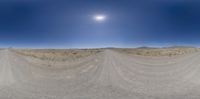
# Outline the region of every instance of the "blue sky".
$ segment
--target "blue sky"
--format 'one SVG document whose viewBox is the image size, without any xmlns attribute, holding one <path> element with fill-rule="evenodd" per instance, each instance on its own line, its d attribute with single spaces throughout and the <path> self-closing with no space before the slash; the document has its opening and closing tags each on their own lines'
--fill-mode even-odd
<svg viewBox="0 0 200 99">
<path fill-rule="evenodd" d="M 2 0 L 0 3 L 0 47 L 21 47 L 44 48 L 56 48 L 87 47 L 93 48 L 94 47 L 127 47 L 150 46 L 172 46 L 177 45 L 196 46 L 200 46 L 200 2 L 191 0 L 120 0 L 10 0 Z M 98 14 L 103 14 L 108 18 L 103 22 L 97 22 L 92 18 Z"/>
</svg>

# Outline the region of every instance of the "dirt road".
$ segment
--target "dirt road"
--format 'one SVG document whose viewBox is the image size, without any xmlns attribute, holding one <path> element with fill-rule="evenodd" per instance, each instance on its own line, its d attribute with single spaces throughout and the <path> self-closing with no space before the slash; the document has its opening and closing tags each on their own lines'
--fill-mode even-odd
<svg viewBox="0 0 200 99">
<path fill-rule="evenodd" d="M 6 49 L 0 51 L 0 99 L 200 99 L 200 53 L 195 53 L 184 55 L 177 56 L 173 57 L 154 57 L 132 56 L 127 55 L 110 50 L 105 50 L 99 54 L 77 60 L 74 61 L 69 64 L 66 62 L 61 63 L 55 62 L 51 62 L 45 65 L 45 61 L 31 57 L 20 55 L 10 50 Z"/>
</svg>

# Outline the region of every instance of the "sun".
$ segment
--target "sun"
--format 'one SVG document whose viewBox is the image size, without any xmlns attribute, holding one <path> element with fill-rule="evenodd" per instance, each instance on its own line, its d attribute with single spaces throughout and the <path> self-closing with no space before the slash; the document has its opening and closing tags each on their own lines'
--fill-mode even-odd
<svg viewBox="0 0 200 99">
<path fill-rule="evenodd" d="M 100 22 L 101 22 L 106 20 L 106 16 L 104 15 L 95 15 L 94 18 L 95 21 Z"/>
</svg>

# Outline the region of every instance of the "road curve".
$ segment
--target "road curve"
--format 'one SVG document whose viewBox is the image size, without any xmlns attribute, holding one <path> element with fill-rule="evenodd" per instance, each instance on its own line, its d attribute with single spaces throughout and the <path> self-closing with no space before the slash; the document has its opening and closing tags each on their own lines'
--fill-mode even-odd
<svg viewBox="0 0 200 99">
<path fill-rule="evenodd" d="M 195 53 L 174 57 L 150 57 L 130 56 L 110 50 L 105 50 L 99 54 L 79 59 L 72 62 L 49 62 L 31 57 L 20 55 L 7 49 L 0 51 L 0 99 L 200 99 L 200 53 Z"/>
</svg>

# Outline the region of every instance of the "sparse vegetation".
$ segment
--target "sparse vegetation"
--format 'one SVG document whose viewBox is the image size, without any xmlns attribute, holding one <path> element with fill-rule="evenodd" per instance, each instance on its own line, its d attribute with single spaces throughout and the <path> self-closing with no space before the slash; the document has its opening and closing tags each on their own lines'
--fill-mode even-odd
<svg viewBox="0 0 200 99">
<path fill-rule="evenodd" d="M 102 51 L 98 49 L 22 49 L 18 50 L 16 49 L 14 50 L 13 51 L 21 55 L 28 56 L 41 59 L 42 60 L 52 60 L 63 61 L 73 59 L 78 59 L 84 57 L 91 56 L 89 55 L 94 55 Z"/>
<path fill-rule="evenodd" d="M 200 51 L 200 49 L 196 48 L 182 47 L 179 48 L 178 46 L 177 48 L 173 47 L 174 48 L 144 48 L 128 49 L 114 49 L 119 52 L 131 54 L 135 55 L 150 56 L 172 56 L 181 55 L 189 53 L 192 53 Z"/>
</svg>

